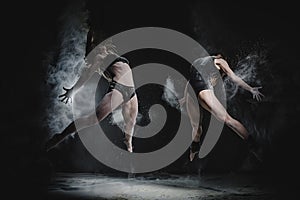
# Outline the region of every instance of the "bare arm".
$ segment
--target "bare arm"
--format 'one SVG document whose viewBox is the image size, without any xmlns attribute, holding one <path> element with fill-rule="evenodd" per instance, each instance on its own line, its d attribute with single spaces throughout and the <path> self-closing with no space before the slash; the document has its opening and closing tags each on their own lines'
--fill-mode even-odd
<svg viewBox="0 0 300 200">
<path fill-rule="evenodd" d="M 100 65 L 100 61 L 98 60 L 96 60 L 92 65 L 85 67 L 85 68 L 82 72 L 82 73 L 77 81 L 73 87 L 72 87 L 74 92 L 78 91 L 84 84 L 87 80 L 89 80 L 96 71 L 97 69 Z"/>
<path fill-rule="evenodd" d="M 65 88 L 65 87 L 63 88 L 66 92 L 58 97 L 62 99 L 60 100 L 63 102 L 68 103 L 68 101 L 72 98 L 73 94 L 77 92 L 84 84 L 87 80 L 89 80 L 99 67 L 101 63 L 100 62 L 101 59 L 100 59 L 96 57 L 94 61 L 91 65 L 87 67 L 83 70 L 81 75 L 73 87 L 69 89 Z"/>
<path fill-rule="evenodd" d="M 222 69 L 226 75 L 230 77 L 232 81 L 236 83 L 239 86 L 246 90 L 251 91 L 252 87 L 245 82 L 232 71 L 227 62 L 223 59 L 215 59 L 215 61 L 216 65 Z"/>
<path fill-rule="evenodd" d="M 252 93 L 253 97 L 254 98 L 256 98 L 259 102 L 261 99 L 261 98 L 263 95 L 257 90 L 261 88 L 262 87 L 252 87 L 249 85 L 234 73 L 229 66 L 226 60 L 225 60 L 221 58 L 217 58 L 219 59 L 215 59 L 215 64 L 222 69 L 225 73 L 227 75 L 231 78 L 231 80 L 239 86 L 248 91 Z"/>
</svg>

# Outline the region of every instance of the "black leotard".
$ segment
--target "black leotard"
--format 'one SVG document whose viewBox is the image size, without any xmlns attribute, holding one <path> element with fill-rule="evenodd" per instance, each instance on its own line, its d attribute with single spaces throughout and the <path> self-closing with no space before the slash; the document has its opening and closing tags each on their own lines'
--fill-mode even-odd
<svg viewBox="0 0 300 200">
<path fill-rule="evenodd" d="M 122 94 L 124 102 L 126 102 L 130 100 L 131 98 L 135 96 L 135 88 L 132 86 L 127 86 L 118 82 L 113 80 L 114 75 L 115 76 L 112 71 L 112 66 L 117 62 L 121 62 L 129 64 L 129 60 L 124 57 L 118 57 L 114 55 L 110 55 L 112 56 L 106 60 L 114 60 L 108 66 L 106 70 L 105 69 L 105 73 L 108 73 L 111 78 L 112 76 L 112 80 L 109 84 L 109 87 L 108 92 L 112 91 L 112 89 L 116 89 L 117 90 Z"/>
<path fill-rule="evenodd" d="M 190 71 L 190 78 L 189 82 L 197 95 L 203 90 L 212 89 L 213 89 L 212 79 L 217 79 L 221 77 L 220 72 L 222 72 L 222 69 L 218 70 L 215 66 L 214 61 L 214 57 L 210 56 L 206 56 L 208 57 L 199 58 L 195 60 L 191 66 Z"/>
</svg>

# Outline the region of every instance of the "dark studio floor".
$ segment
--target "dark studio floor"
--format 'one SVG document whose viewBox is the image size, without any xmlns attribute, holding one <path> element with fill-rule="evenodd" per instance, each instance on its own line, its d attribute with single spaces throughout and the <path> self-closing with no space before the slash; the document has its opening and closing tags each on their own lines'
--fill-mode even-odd
<svg viewBox="0 0 300 200">
<path fill-rule="evenodd" d="M 121 200 L 130 199 L 135 200 L 146 199 L 191 199 L 238 199 L 242 200 L 247 199 L 274 199 L 274 194 L 268 186 L 264 185 L 249 174 L 243 174 L 245 175 L 231 173 L 224 175 L 209 175 L 202 177 L 195 175 L 181 175 L 159 174 L 155 174 L 131 177 L 120 177 L 108 176 L 100 174 L 80 173 L 57 173 L 54 177 L 49 186 L 47 194 L 48 199 L 107 199 Z"/>
</svg>

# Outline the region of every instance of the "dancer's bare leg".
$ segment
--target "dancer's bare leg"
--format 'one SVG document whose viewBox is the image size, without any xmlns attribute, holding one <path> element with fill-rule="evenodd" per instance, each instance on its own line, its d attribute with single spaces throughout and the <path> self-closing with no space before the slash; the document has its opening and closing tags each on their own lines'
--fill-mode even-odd
<svg viewBox="0 0 300 200">
<path fill-rule="evenodd" d="M 228 114 L 226 110 L 216 97 L 213 91 L 211 90 L 204 90 L 199 93 L 199 98 L 201 99 L 200 103 L 203 107 L 209 111 L 219 120 L 223 122 L 229 127 L 239 136 L 245 141 L 248 146 L 250 152 L 255 156 L 258 161 L 262 162 L 262 158 L 259 152 L 257 152 L 256 145 L 256 144 L 253 138 L 251 137 L 246 129 L 243 124 L 242 124 L 237 120 L 233 118 Z"/>
<path fill-rule="evenodd" d="M 248 132 L 244 126 L 238 121 L 230 116 L 226 110 L 223 106 L 219 101 L 212 90 L 204 90 L 199 93 L 200 103 L 203 107 L 213 114 L 217 119 L 218 120 L 223 122 L 227 125 L 239 136 L 243 139 L 246 140 L 249 136 Z"/>
<path fill-rule="evenodd" d="M 69 124 L 60 134 L 56 134 L 47 142 L 46 146 L 46 150 L 48 151 L 52 148 L 56 146 L 58 144 L 66 137 L 71 134 L 75 132 L 88 127 L 91 126 L 95 125 L 104 119 L 109 114 L 115 109 L 123 102 L 123 98 L 121 93 L 114 89 L 113 90 L 105 95 L 96 109 L 96 115 L 94 114 L 89 115 L 85 117 L 79 118 Z M 82 129 L 78 130 L 75 124 L 80 124 Z"/>
<path fill-rule="evenodd" d="M 192 129 L 192 134 L 193 142 L 190 151 L 190 161 L 194 161 L 193 160 L 195 156 L 199 151 L 200 147 L 200 139 L 202 132 L 202 118 L 203 114 L 200 109 L 201 108 L 197 108 L 198 103 L 194 103 L 196 102 L 191 98 L 189 94 L 187 94 L 186 99 L 186 106 L 188 115 L 191 123 Z M 198 146 L 193 146 L 196 145 Z M 199 113 L 198 111 L 199 109 Z"/>
<path fill-rule="evenodd" d="M 124 119 L 125 125 L 124 129 L 125 139 L 124 143 L 126 144 L 127 148 L 128 151 L 131 152 L 133 151 L 132 140 L 134 129 L 136 123 L 136 119 L 138 112 L 138 102 L 136 94 L 133 98 L 132 98 L 127 102 L 123 104 L 122 109 L 122 114 Z"/>
</svg>

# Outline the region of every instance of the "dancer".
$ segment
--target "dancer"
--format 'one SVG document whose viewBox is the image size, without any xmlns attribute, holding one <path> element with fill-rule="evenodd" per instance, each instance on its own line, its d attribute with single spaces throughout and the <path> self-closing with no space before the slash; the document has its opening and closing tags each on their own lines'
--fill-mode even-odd
<svg viewBox="0 0 300 200">
<path fill-rule="evenodd" d="M 132 142 L 132 138 L 138 111 L 138 102 L 135 90 L 132 72 L 127 59 L 123 57 L 118 56 L 115 51 L 115 46 L 106 44 L 108 45 L 100 45 L 96 47 L 94 59 L 92 63 L 88 64 L 86 69 L 82 74 L 74 86 L 70 89 L 62 88 L 66 91 L 64 94 L 60 95 L 61 101 L 67 103 L 78 90 L 83 86 L 86 81 L 90 79 L 95 72 L 100 73 L 109 83 L 109 90 L 100 102 L 96 108 L 96 118 L 93 113 L 85 117 L 79 118 L 72 122 L 60 133 L 54 135 L 46 144 L 46 150 L 48 151 L 61 142 L 67 136 L 75 132 L 80 131 L 76 129 L 75 124 L 78 123 L 82 124 L 84 128 L 98 124 L 101 121 L 106 117 L 114 110 L 120 106 L 122 106 L 122 112 L 125 125 L 124 129 L 125 137 L 124 142 L 129 152 L 133 152 Z M 103 67 L 108 67 L 104 70 L 102 70 Z"/>
<path fill-rule="evenodd" d="M 203 109 L 207 110 L 216 117 L 216 119 L 225 123 L 229 127 L 248 144 L 250 151 L 260 160 L 259 156 L 254 152 L 255 144 L 254 140 L 242 123 L 230 116 L 222 104 L 217 98 L 214 92 L 214 86 L 216 85 L 220 78 L 227 74 L 235 84 L 252 93 L 254 99 L 260 101 L 264 95 L 258 90 L 262 87 L 252 87 L 245 82 L 232 71 L 225 59 L 223 59 L 221 53 L 214 56 L 209 56 L 197 59 L 192 65 L 190 73 L 190 79 L 185 89 L 185 96 L 179 101 L 182 106 L 185 102 L 187 111 L 191 123 L 193 140 L 190 149 L 190 162 L 194 159 L 195 155 L 199 152 L 201 143 L 200 139 L 202 132 L 202 121 Z M 188 84 L 190 84 L 197 96 L 200 107 L 200 119 L 196 108 L 197 104 L 188 93 L 187 88 Z"/>
</svg>

